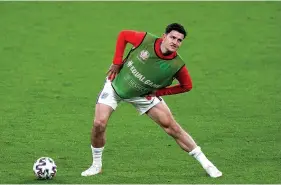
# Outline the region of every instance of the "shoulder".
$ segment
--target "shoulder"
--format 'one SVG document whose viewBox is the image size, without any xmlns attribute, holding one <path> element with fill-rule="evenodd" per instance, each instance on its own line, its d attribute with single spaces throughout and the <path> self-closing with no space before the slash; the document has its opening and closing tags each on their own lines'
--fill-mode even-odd
<svg viewBox="0 0 281 185">
<path fill-rule="evenodd" d="M 147 32 L 141 31 L 128 29 L 124 29 L 120 31 L 119 34 L 130 35 L 139 36 L 140 37 L 145 35 L 146 33 Z"/>
<path fill-rule="evenodd" d="M 154 34 L 149 32 L 144 32 L 147 34 L 145 35 L 156 39 L 159 38 L 160 38 L 160 37 Z"/>
<path fill-rule="evenodd" d="M 180 53 L 176 52 L 177 58 L 183 61 L 184 61 L 184 60 Z"/>
<path fill-rule="evenodd" d="M 176 54 L 176 58 L 175 59 L 177 60 L 184 65 L 185 65 L 185 61 L 181 55 L 177 52 Z"/>
</svg>

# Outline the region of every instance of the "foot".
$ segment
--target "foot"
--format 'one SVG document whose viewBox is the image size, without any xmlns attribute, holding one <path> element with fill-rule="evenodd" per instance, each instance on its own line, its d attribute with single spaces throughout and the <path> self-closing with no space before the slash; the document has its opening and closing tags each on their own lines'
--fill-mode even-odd
<svg viewBox="0 0 281 185">
<path fill-rule="evenodd" d="M 91 176 L 101 173 L 102 169 L 102 167 L 98 165 L 93 165 L 88 169 L 86 170 L 81 173 L 81 176 Z"/>
<path fill-rule="evenodd" d="M 217 169 L 214 165 L 210 165 L 204 168 L 210 177 L 215 178 L 217 178 L 222 176 L 222 172 Z"/>
</svg>

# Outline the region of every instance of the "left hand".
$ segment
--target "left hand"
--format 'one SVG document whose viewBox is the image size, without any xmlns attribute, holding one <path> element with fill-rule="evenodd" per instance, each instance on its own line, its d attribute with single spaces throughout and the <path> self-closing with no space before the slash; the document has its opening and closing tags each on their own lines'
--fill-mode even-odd
<svg viewBox="0 0 281 185">
<path fill-rule="evenodd" d="M 146 99 L 149 100 L 150 100 L 154 97 L 156 97 L 156 91 L 154 91 L 145 96 Z"/>
</svg>

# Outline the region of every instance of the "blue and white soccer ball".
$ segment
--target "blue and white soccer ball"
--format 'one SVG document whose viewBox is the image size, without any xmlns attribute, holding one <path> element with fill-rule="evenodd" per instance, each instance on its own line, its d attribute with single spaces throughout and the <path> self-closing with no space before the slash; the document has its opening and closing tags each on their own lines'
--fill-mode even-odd
<svg viewBox="0 0 281 185">
<path fill-rule="evenodd" d="M 35 175 L 37 178 L 38 179 L 51 179 L 55 176 L 57 171 L 57 167 L 54 160 L 52 158 L 48 157 L 42 157 L 38 159 L 34 162 L 33 169 Z"/>
</svg>

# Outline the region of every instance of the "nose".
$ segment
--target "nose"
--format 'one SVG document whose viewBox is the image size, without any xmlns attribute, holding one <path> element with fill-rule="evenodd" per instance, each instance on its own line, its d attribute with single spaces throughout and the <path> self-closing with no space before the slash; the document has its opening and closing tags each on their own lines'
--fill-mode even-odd
<svg viewBox="0 0 281 185">
<path fill-rule="evenodd" d="M 175 40 L 176 39 L 172 40 L 172 43 L 175 45 L 177 45 L 177 41 Z"/>
</svg>

